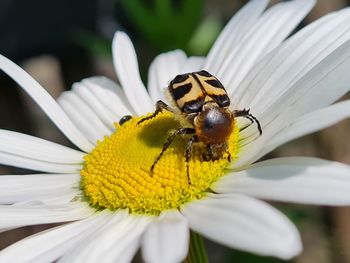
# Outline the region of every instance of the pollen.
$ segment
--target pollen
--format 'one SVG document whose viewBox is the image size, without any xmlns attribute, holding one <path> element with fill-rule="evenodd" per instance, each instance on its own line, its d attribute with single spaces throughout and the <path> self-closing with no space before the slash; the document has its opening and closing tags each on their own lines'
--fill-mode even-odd
<svg viewBox="0 0 350 263">
<path fill-rule="evenodd" d="M 115 124 L 116 132 L 98 142 L 94 150 L 85 156 L 84 167 L 81 171 L 81 187 L 88 202 L 98 209 L 107 209 L 111 210 L 128 209 L 130 213 L 157 215 L 168 209 L 175 209 L 188 202 L 202 198 L 211 191 L 210 187 L 219 177 L 223 176 L 229 163 L 227 153 L 220 160 L 210 161 L 204 161 L 203 157 L 207 148 L 201 143 L 195 143 L 189 163 L 190 184 L 187 176 L 185 154 L 187 143 L 191 135 L 179 135 L 165 152 L 156 165 L 152 174 L 150 170 L 152 165 L 161 152 L 163 146 L 171 132 L 180 127 L 180 123 L 175 119 L 172 113 L 164 112 L 159 114 L 154 118 L 138 124 L 139 120 L 144 117 L 133 118 L 122 125 Z M 237 156 L 238 148 L 237 144 L 239 135 L 238 128 L 235 128 L 229 140 L 229 150 L 232 162 Z"/>
</svg>

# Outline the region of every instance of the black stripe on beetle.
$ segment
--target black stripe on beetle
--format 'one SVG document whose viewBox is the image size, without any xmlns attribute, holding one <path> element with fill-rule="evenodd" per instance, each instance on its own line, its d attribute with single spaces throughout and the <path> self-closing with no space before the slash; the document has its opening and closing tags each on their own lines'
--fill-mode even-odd
<svg viewBox="0 0 350 263">
<path fill-rule="evenodd" d="M 178 100 L 182 98 L 184 96 L 191 91 L 192 87 L 192 84 L 190 83 L 186 83 L 186 84 L 178 86 L 177 87 L 171 86 L 171 96 L 172 96 L 174 100 Z"/>
<path fill-rule="evenodd" d="M 194 73 L 199 75 L 201 76 L 208 77 L 213 77 L 210 73 L 204 70 L 197 72 Z"/>
<path fill-rule="evenodd" d="M 171 84 L 180 83 L 188 79 L 189 78 L 189 74 L 180 74 L 182 75 L 177 75 L 171 82 Z"/>
<path fill-rule="evenodd" d="M 216 88 L 224 89 L 224 87 L 218 80 L 214 79 L 209 79 L 204 81 L 206 82 L 206 83 Z"/>
</svg>

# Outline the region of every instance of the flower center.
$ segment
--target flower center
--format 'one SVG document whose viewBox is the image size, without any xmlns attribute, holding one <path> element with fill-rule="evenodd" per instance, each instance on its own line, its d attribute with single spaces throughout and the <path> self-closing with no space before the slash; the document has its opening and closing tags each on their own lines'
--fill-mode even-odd
<svg viewBox="0 0 350 263">
<path fill-rule="evenodd" d="M 98 142 L 96 147 L 92 152 L 85 156 L 85 164 L 81 174 L 82 178 L 81 186 L 90 204 L 100 209 L 105 208 L 112 210 L 128 208 L 131 213 L 158 214 L 163 210 L 177 208 L 187 202 L 201 198 L 209 192 L 211 184 L 219 177 L 225 174 L 225 169 L 229 163 L 227 152 L 220 160 L 210 161 L 204 161 L 203 156 L 206 152 L 206 147 L 201 143 L 195 143 L 189 162 L 189 168 L 190 184 L 188 179 L 186 167 L 185 154 L 187 143 L 191 135 L 178 135 L 156 164 L 152 174 L 150 170 L 152 165 L 160 153 L 170 133 L 181 126 L 175 119 L 173 113 L 164 112 L 159 114 L 153 119 L 136 124 L 142 118 L 133 118 L 121 126 L 116 124 L 116 131 L 111 135 Z M 238 128 L 235 128 L 229 140 L 229 151 L 231 155 L 231 160 L 235 159 L 237 155 Z"/>
</svg>

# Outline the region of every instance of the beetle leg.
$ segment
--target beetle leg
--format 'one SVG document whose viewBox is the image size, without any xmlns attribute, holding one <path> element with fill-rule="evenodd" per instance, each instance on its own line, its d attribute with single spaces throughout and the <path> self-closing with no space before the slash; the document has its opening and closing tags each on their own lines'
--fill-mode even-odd
<svg viewBox="0 0 350 263">
<path fill-rule="evenodd" d="M 198 142 L 198 137 L 195 135 L 193 135 L 188 142 L 185 155 L 186 165 L 186 169 L 188 180 L 188 184 L 191 185 L 191 181 L 189 171 L 189 163 L 193 148 L 193 144 L 196 142 Z"/>
<path fill-rule="evenodd" d="M 132 117 L 131 115 L 124 115 L 121 119 L 120 117 L 119 124 L 119 125 L 123 125 L 123 124 L 133 118 Z"/>
<path fill-rule="evenodd" d="M 237 110 L 233 111 L 233 113 L 235 117 L 243 117 L 248 119 L 252 122 L 255 122 L 257 125 L 260 136 L 262 133 L 262 129 L 260 123 L 256 117 L 249 113 L 250 110 L 248 109 L 244 109 L 242 110 Z M 243 129 L 247 128 L 248 127 L 244 127 Z"/>
<path fill-rule="evenodd" d="M 136 124 L 139 124 L 147 120 L 149 120 L 155 117 L 161 112 L 164 110 L 166 110 L 172 112 L 172 111 L 168 105 L 162 101 L 160 100 L 159 99 L 156 103 L 156 108 L 155 112 L 151 115 L 144 118 L 137 122 L 139 123 Z"/>
<path fill-rule="evenodd" d="M 182 134 L 191 134 L 195 133 L 195 130 L 191 128 L 179 128 L 170 135 L 167 139 L 167 140 L 163 146 L 163 147 L 160 153 L 157 157 L 153 164 L 152 165 L 150 171 L 152 175 L 155 166 L 158 162 L 164 153 L 174 140 L 177 135 Z"/>
<path fill-rule="evenodd" d="M 209 161 L 213 159 L 213 155 L 214 155 L 213 151 L 213 147 L 210 143 L 208 146 L 207 144 L 207 151 L 206 153 L 202 155 L 202 157 L 204 160 L 205 161 Z"/>
<path fill-rule="evenodd" d="M 244 116 L 251 122 L 245 126 L 239 129 L 241 130 L 239 130 L 240 132 L 251 126 L 254 122 L 254 120 L 248 116 Z"/>
</svg>

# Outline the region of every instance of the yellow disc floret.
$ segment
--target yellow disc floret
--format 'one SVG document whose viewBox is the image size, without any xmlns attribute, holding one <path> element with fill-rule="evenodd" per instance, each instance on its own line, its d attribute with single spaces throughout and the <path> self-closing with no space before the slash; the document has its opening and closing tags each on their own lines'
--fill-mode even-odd
<svg viewBox="0 0 350 263">
<path fill-rule="evenodd" d="M 116 123 L 116 131 L 111 135 L 98 143 L 93 151 L 85 156 L 85 163 L 81 174 L 82 178 L 81 185 L 84 193 L 91 205 L 100 208 L 106 208 L 111 210 L 128 209 L 131 213 L 158 214 L 164 210 L 178 208 L 183 204 L 192 200 L 201 198 L 210 191 L 210 185 L 225 173 L 225 169 L 229 163 L 227 154 L 217 161 L 204 161 L 202 157 L 206 150 L 205 145 L 199 143 L 195 143 L 189 163 L 190 185 L 187 177 L 185 157 L 184 157 L 189 136 L 178 136 L 160 159 L 154 169 L 153 174 L 150 173 L 150 168 L 162 149 L 163 145 L 171 132 L 181 126 L 168 111 L 159 114 L 154 118 L 138 125 L 137 123 L 141 118 L 134 118 L 120 126 Z M 237 156 L 238 129 L 236 127 L 229 140 L 229 149 L 232 160 Z"/>
</svg>

